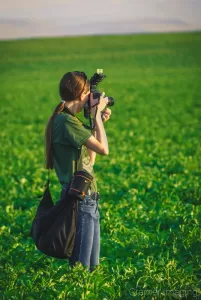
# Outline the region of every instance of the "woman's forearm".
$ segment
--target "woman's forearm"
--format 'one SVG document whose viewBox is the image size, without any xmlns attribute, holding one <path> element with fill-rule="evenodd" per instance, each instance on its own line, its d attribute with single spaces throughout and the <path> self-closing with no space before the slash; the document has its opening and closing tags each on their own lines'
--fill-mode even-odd
<svg viewBox="0 0 201 300">
<path fill-rule="evenodd" d="M 101 116 L 101 113 L 99 112 L 96 117 L 96 128 L 95 126 L 96 139 L 104 146 L 105 150 L 107 153 L 108 155 L 109 151 L 108 142 L 105 130 Z"/>
<path fill-rule="evenodd" d="M 107 154 L 109 153 L 109 150 L 107 138 L 105 130 L 101 116 L 101 114 L 99 111 L 96 116 L 95 127 L 94 131 L 93 132 L 94 137 L 97 139 L 100 144 L 104 147 L 106 155 Z M 96 152 L 92 151 L 93 150 L 88 149 L 89 154 L 92 165 L 94 165 L 96 156 Z"/>
</svg>

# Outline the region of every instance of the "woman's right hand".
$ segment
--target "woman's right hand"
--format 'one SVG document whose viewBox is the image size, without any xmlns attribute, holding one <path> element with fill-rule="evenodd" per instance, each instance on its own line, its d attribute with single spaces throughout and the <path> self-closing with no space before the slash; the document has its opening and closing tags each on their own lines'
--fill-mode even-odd
<svg viewBox="0 0 201 300">
<path fill-rule="evenodd" d="M 97 111 L 98 112 L 102 112 L 104 110 L 108 103 L 108 97 L 104 97 L 105 93 L 101 93 L 103 94 L 100 96 L 99 104 L 92 108 L 92 113 L 94 117 L 96 113 L 96 109 Z M 90 97 L 91 99 L 91 103 L 96 103 L 96 100 L 98 103 L 98 99 L 93 99 L 93 94 L 91 93 Z"/>
</svg>

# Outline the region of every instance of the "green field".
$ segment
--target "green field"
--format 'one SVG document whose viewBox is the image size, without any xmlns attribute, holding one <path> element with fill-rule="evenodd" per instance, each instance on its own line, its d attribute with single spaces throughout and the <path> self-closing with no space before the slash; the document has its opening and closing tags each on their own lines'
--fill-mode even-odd
<svg viewBox="0 0 201 300">
<path fill-rule="evenodd" d="M 0 95 L 1 107 L 0 130 L 1 160 L 0 177 L 0 258 L 0 299 L 48 299 L 89 299 L 98 300 L 123 299 L 201 299 L 201 190 L 200 186 L 201 164 L 201 33 L 192 33 L 112 36 L 101 36 L 4 41 L 0 41 Z M 90 77 L 99 68 L 103 68 L 107 77 L 99 88 L 116 100 L 111 119 L 105 124 L 110 148 L 110 156 L 98 156 L 95 168 L 101 199 L 100 204 L 101 226 L 101 264 L 91 275 L 79 265 L 72 270 L 66 261 L 46 257 L 37 250 L 29 235 L 30 227 L 36 211 L 47 175 L 43 162 L 44 154 L 44 132 L 47 121 L 54 108 L 59 103 L 58 86 L 59 80 L 67 71 L 76 70 L 85 71 Z M 56 202 L 60 193 L 60 186 L 53 171 L 51 177 L 51 190 Z"/>
</svg>

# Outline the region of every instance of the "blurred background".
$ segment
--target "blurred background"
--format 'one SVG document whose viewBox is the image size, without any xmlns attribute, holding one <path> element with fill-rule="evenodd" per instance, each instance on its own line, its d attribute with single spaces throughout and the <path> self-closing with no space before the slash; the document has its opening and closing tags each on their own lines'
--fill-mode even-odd
<svg viewBox="0 0 201 300">
<path fill-rule="evenodd" d="M 95 1 L 89 0 L 85 1 L 73 0 L 37 0 L 33 1 L 17 0 L 8 0 L 0 3 L 0 39 L 11 39 L 33 37 L 81 35 L 138 33 L 161 32 L 184 31 L 201 30 L 201 0 L 109 0 Z"/>
<path fill-rule="evenodd" d="M 201 212 L 201 73 L 201 0 L 104 0 L 100 1 L 62 0 L 1 0 L 0 9 L 0 159 L 0 248 L 1 252 L 0 275 L 0 299 L 56 300 L 143 299 L 189 299 L 201 297 L 201 232 L 200 228 Z M 56 260 L 46 257 L 37 250 L 30 236 L 30 230 L 47 178 L 47 171 L 44 167 L 44 133 L 47 122 L 60 100 L 58 89 L 60 79 L 67 71 L 76 70 L 85 71 L 90 78 L 98 68 L 102 68 L 107 77 L 97 88 L 115 99 L 111 119 L 105 126 L 110 147 L 110 155 L 105 157 L 97 155 L 95 169 L 98 186 L 101 196 L 100 206 L 101 232 L 101 266 L 92 276 L 78 267 L 73 272 L 65 260 Z M 53 170 L 51 176 L 51 191 L 54 201 L 59 199 L 61 187 Z M 155 296 L 155 290 L 164 292 L 159 297 Z M 152 292 L 150 297 L 142 292 Z"/>
</svg>

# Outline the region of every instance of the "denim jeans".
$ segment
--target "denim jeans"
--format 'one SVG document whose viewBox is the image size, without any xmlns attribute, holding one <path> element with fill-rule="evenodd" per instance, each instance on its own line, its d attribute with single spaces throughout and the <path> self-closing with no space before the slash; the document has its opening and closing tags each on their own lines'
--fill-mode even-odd
<svg viewBox="0 0 201 300">
<path fill-rule="evenodd" d="M 83 201 L 78 201 L 78 215 L 76 232 L 75 243 L 72 255 L 69 261 L 71 266 L 74 266 L 76 262 L 81 262 L 83 266 L 87 266 L 91 271 L 99 264 L 100 246 L 100 225 L 99 221 L 100 217 L 98 209 L 98 201 L 93 199 L 91 195 L 86 195 Z M 63 189 L 60 196 L 65 193 L 65 189 Z"/>
</svg>

